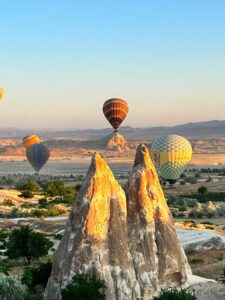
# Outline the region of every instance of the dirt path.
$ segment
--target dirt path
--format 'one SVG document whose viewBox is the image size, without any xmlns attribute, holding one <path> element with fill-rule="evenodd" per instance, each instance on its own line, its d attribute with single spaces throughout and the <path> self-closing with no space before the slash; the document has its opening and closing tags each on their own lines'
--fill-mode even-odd
<svg viewBox="0 0 225 300">
<path fill-rule="evenodd" d="M 190 290 L 194 290 L 198 299 L 199 300 L 225 300 L 225 285 L 219 283 L 209 282 L 205 282 L 207 283 L 203 283 L 197 284 L 189 288 Z"/>
</svg>

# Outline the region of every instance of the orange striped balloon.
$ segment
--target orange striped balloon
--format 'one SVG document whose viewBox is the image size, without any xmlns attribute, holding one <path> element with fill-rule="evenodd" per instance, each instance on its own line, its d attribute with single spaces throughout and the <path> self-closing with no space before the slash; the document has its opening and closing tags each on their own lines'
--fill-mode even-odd
<svg viewBox="0 0 225 300">
<path fill-rule="evenodd" d="M 124 100 L 117 98 L 113 98 L 106 101 L 103 106 L 103 112 L 106 118 L 112 126 L 116 132 L 117 130 L 123 121 L 126 117 L 128 113 L 129 108 L 128 107 L 128 103 Z"/>
<path fill-rule="evenodd" d="M 23 145 L 27 150 L 31 145 L 39 143 L 40 141 L 39 137 L 35 135 L 29 135 L 31 136 L 27 136 L 23 138 L 22 143 L 23 141 Z"/>
</svg>

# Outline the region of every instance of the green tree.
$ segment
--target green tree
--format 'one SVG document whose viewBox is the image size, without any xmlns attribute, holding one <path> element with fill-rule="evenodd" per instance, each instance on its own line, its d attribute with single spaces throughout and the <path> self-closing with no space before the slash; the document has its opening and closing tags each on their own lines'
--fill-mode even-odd
<svg viewBox="0 0 225 300">
<path fill-rule="evenodd" d="M 160 292 L 159 296 L 153 298 L 153 300 L 197 300 L 197 298 L 194 293 L 195 292 L 188 291 L 183 289 L 179 290 L 175 288 L 170 288 L 172 289 L 164 289 Z"/>
<path fill-rule="evenodd" d="M 9 276 L 2 273 L 0 273 L 0 299 L 9 300 L 24 300 L 27 294 L 27 289 L 25 285 L 21 283 L 20 279 L 18 277 L 14 276 Z"/>
<path fill-rule="evenodd" d="M 73 300 L 75 299 L 80 300 L 104 300 L 105 298 L 104 292 L 105 286 L 104 282 L 87 276 L 83 274 L 81 274 L 75 276 L 72 281 L 66 288 L 61 291 L 62 300 Z"/>
<path fill-rule="evenodd" d="M 198 191 L 198 193 L 202 195 L 206 193 L 207 192 L 207 188 L 204 186 L 200 186 L 202 187 L 199 187 L 197 191 Z"/>
<path fill-rule="evenodd" d="M 6 254 L 9 258 L 14 259 L 21 257 L 24 257 L 27 261 L 29 265 L 33 259 L 37 259 L 48 254 L 48 250 L 53 246 L 53 243 L 49 240 L 42 234 L 34 231 L 35 230 L 30 229 L 29 226 L 22 226 L 24 227 L 14 229 L 10 232 L 8 240 L 6 243 L 6 247 L 7 249 Z"/>
</svg>

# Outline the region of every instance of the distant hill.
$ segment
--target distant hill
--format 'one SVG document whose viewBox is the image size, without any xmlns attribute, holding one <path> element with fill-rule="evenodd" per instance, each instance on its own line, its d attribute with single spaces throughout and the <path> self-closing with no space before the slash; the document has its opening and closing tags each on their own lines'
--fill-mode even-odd
<svg viewBox="0 0 225 300">
<path fill-rule="evenodd" d="M 120 132 L 127 138 L 131 140 L 151 140 L 160 136 L 165 135 L 172 134 L 176 134 L 181 135 L 190 139 L 201 138 L 225 138 L 225 120 L 217 121 L 219 120 L 211 120 L 213 121 L 202 122 L 190 123 L 168 127 L 159 127 L 139 128 L 135 128 L 128 126 L 120 128 Z M 21 138 L 28 134 L 35 133 L 39 135 L 43 138 L 54 138 L 65 137 L 76 139 L 88 140 L 92 139 L 94 140 L 108 135 L 112 132 L 111 128 L 98 129 L 72 130 L 56 130 L 52 129 L 40 130 L 23 130 L 11 128 L 2 128 L 0 131 L 0 138 Z"/>
</svg>

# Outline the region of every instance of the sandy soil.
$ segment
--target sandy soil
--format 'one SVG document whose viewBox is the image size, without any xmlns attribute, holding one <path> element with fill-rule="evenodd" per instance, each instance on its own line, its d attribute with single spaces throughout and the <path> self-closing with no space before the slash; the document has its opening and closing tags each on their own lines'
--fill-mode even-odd
<svg viewBox="0 0 225 300">
<path fill-rule="evenodd" d="M 38 203 L 38 200 L 43 197 L 39 195 L 35 195 L 34 198 L 30 199 L 25 199 L 18 196 L 22 193 L 20 192 L 15 190 L 3 189 L 4 190 L 0 190 L 0 212 L 9 212 L 14 208 L 20 206 L 25 203 L 34 204 Z M 6 205 L 5 201 L 6 201 L 9 200 L 14 204 L 14 206 L 10 206 Z"/>
</svg>

